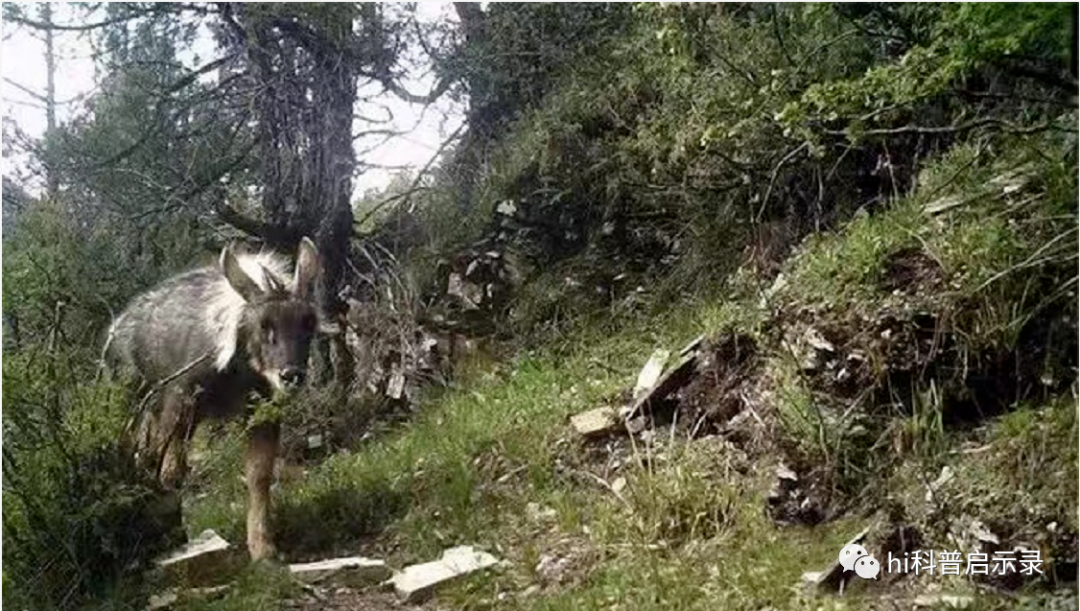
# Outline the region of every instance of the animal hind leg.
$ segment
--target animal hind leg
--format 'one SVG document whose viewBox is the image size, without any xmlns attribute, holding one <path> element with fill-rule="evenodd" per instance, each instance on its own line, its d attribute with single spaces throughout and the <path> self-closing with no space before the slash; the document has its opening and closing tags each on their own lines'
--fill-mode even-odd
<svg viewBox="0 0 1080 611">
<path fill-rule="evenodd" d="M 161 461 L 159 471 L 159 478 L 165 489 L 176 490 L 181 486 L 187 470 L 186 458 L 188 442 L 195 425 L 195 405 L 182 387 L 166 388 L 161 417 L 157 423 L 157 437 L 156 442 L 161 453 Z"/>
<path fill-rule="evenodd" d="M 247 543 L 251 559 L 256 560 L 272 557 L 275 551 L 270 532 L 270 488 L 275 460 L 278 452 L 279 438 L 279 425 L 275 423 L 261 423 L 251 427 L 248 432 L 248 442 L 245 460 L 245 476 L 249 495 L 247 515 Z"/>
</svg>

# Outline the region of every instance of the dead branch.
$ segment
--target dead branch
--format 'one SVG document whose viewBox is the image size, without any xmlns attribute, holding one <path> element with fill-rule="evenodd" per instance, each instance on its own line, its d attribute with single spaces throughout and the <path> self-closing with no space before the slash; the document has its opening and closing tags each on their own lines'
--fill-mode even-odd
<svg viewBox="0 0 1080 611">
<path fill-rule="evenodd" d="M 969 131 L 975 129 L 994 126 L 1007 133 L 1021 135 L 1033 134 L 1052 129 L 1057 129 L 1063 131 L 1076 131 L 1050 122 L 1045 122 L 1029 126 L 1022 127 L 1004 120 L 992 117 L 985 117 L 957 125 L 932 127 L 924 126 L 909 125 L 896 128 L 890 128 L 863 130 L 853 134 L 845 130 L 825 130 L 825 134 L 850 138 L 854 135 L 861 137 L 868 136 L 888 136 L 906 134 L 918 134 L 931 135 L 950 134 Z"/>
<path fill-rule="evenodd" d="M 420 191 L 425 189 L 420 184 L 425 176 L 430 170 L 448 146 L 457 139 L 465 129 L 466 124 L 462 123 L 447 139 L 442 142 L 434 154 L 420 171 L 411 183 L 410 187 L 403 192 L 389 197 L 376 205 L 363 216 L 355 225 L 363 226 L 365 222 L 377 212 L 386 206 L 394 202 L 401 200 L 407 201 L 411 196 Z"/>
</svg>

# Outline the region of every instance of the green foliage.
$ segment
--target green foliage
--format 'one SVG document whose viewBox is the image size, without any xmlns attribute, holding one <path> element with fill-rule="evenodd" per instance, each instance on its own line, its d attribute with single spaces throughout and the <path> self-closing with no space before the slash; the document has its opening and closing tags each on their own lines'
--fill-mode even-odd
<svg viewBox="0 0 1080 611">
<path fill-rule="evenodd" d="M 132 296 L 171 272 L 189 265 L 194 259 L 193 237 L 186 227 L 162 225 L 157 233 L 160 239 L 151 250 L 140 252 L 131 250 L 131 245 L 118 241 L 110 223 L 86 226 L 61 202 L 35 201 L 21 213 L 13 237 L 4 244 L 4 312 L 12 324 L 6 340 L 18 346 L 41 345 L 51 340 L 56 345 L 91 352 L 96 359 L 103 333 L 110 319 Z M 85 365 L 92 364 L 88 353 Z"/>
<path fill-rule="evenodd" d="M 192 236 L 163 222 L 156 233 L 161 239 L 153 250 L 139 257 L 118 241 L 108 222 L 84 223 L 75 210 L 60 201 L 31 201 L 21 212 L 11 238 L 4 243 L 4 276 L 5 352 L 3 361 L 4 421 L 4 558 L 6 579 L 5 600 L 27 608 L 70 608 L 110 591 L 119 584 L 138 582 L 137 570 L 148 557 L 180 539 L 178 499 L 164 494 L 135 467 L 131 454 L 118 442 L 128 421 L 131 397 L 125 386 L 99 380 L 101 341 L 113 312 L 138 291 L 189 259 Z"/>
<path fill-rule="evenodd" d="M 990 69 L 1009 69 L 1011 60 L 1029 62 L 1037 67 L 1029 70 L 1057 76 L 1065 69 L 1072 42 L 1067 27 L 1075 7 L 1066 3 L 1046 4 L 959 3 L 942 5 L 910 5 L 894 10 L 891 17 L 902 33 L 895 38 L 898 56 L 867 68 L 866 73 L 856 77 L 812 84 L 799 99 L 788 104 L 778 117 L 791 130 L 797 130 L 810 137 L 809 123 L 839 124 L 855 140 L 864 130 L 932 109 L 926 105 L 935 100 L 938 105 L 930 114 L 947 120 L 954 112 L 940 113 L 939 108 L 949 108 L 941 102 L 968 79 Z M 869 16 L 854 20 L 856 27 L 866 27 L 875 15 L 872 11 Z M 910 35 L 919 30 L 928 30 L 924 35 Z"/>
<path fill-rule="evenodd" d="M 546 95 L 517 99 L 518 117 L 504 136 L 496 139 L 484 177 L 474 191 L 470 216 L 488 219 L 498 204 L 512 202 L 516 210 L 503 235 L 545 278 L 521 297 L 515 329 L 529 330 L 551 323 L 560 311 L 633 312 L 711 289 L 735 267 L 757 224 L 771 219 L 785 222 L 792 238 L 844 219 L 856 210 L 905 193 L 919 160 L 951 135 L 947 131 L 915 141 L 903 132 L 925 117 L 931 126 L 976 119 L 1038 120 L 1061 110 L 1052 103 L 1024 102 L 977 106 L 957 91 L 967 78 L 997 78 L 1032 99 L 1059 95 L 1017 75 L 1011 57 L 1034 61 L 1041 70 L 1064 66 L 1067 5 L 871 5 L 862 8 L 820 5 L 758 5 L 730 9 L 701 5 L 636 5 L 622 35 L 601 40 L 584 59 L 544 77 Z M 854 147 L 846 140 L 870 129 L 900 131 Z M 877 254 L 865 253 L 864 270 L 869 274 L 887 242 L 879 242 Z M 889 159 L 888 175 L 872 176 L 883 159 Z M 492 21 L 495 33 L 515 25 Z M 483 229 L 486 224 L 466 222 L 456 226 Z M 636 292 L 642 283 L 650 288 L 644 296 Z"/>
<path fill-rule="evenodd" d="M 999 498 L 1013 506 L 1042 495 L 1036 514 L 1075 527 L 1075 486 L 1050 488 L 1044 475 L 1075 481 L 1075 412 L 1057 396 L 1075 379 L 1076 135 L 1075 76 L 1067 74 L 1069 5 L 491 5 L 470 18 L 462 5 L 461 52 L 434 49 L 440 74 L 458 79 L 451 92 L 469 99 L 465 133 L 429 177 L 407 176 L 356 203 L 364 282 L 397 335 L 412 335 L 432 296 L 446 292 L 439 264 L 466 249 L 499 251 L 526 275 L 511 309 L 490 327 L 509 332 L 517 347 L 544 344 L 501 367 L 457 380 L 444 394 L 430 394 L 408 424 L 361 439 L 355 430 L 368 413 L 333 393 L 306 395 L 295 413 L 268 401 L 255 417 L 344 429 L 356 446 L 277 484 L 275 521 L 280 548 L 294 556 L 386 543 L 394 562 L 426 559 L 446 546 L 468 542 L 496 549 L 512 566 L 448 590 L 447 596 L 467 607 L 579 608 L 856 607 L 864 599 L 806 600 L 789 588 L 810 567 L 826 565 L 852 529 L 838 522 L 811 532 L 776 528 L 759 509 L 769 484 L 723 440 L 634 446 L 618 487 L 564 427 L 567 415 L 615 400 L 656 346 L 677 349 L 699 334 L 734 329 L 753 337 L 762 352 L 762 410 L 777 450 L 811 462 L 835 495 L 871 495 L 894 483 L 908 501 L 925 498 L 924 475 L 951 463 L 963 485 L 948 502 L 1012 524 L 1016 511 L 995 512 L 979 499 Z M 4 312 L 10 324 L 4 362 L 4 471 L 5 597 L 18 606 L 69 607 L 107 589 L 170 535 L 169 504 L 132 469 L 116 445 L 131 400 L 118 386 L 92 381 L 102 328 L 127 299 L 236 233 L 219 225 L 228 209 L 251 214 L 255 172 L 271 166 L 308 170 L 289 142 L 281 160 L 250 155 L 262 136 L 251 118 L 250 78 L 221 63 L 217 83 L 182 68 L 202 9 L 160 12 L 142 4 L 108 9 L 114 18 L 151 11 L 100 39 L 114 64 L 87 113 L 49 139 L 44 162 L 64 178 L 59 198 L 29 205 L 5 250 Z M 243 540 L 242 425 L 197 440 L 196 470 L 187 497 L 187 529 L 215 528 L 232 541 Z M 845 389 L 786 349 L 787 332 L 814 325 L 867 363 Z M 345 27 L 364 7 L 255 8 L 245 18 L 320 33 L 331 47 L 356 34 Z M 263 608 L 296 593 L 280 571 L 254 566 L 221 601 L 180 601 L 194 608 Z M 393 56 L 413 41 L 403 24 L 359 20 L 380 29 L 356 55 L 377 81 L 396 77 Z M 987 406 L 1007 414 L 978 435 L 995 449 L 985 462 L 951 453 L 960 435 L 951 421 Z M 505 601 L 490 593 L 527 590 L 542 556 L 565 552 L 582 560 L 569 585 Z M 303 53 L 275 55 L 323 66 L 299 38 L 283 37 Z M 913 357 L 886 344 L 894 326 L 898 333 Z M 926 320 L 937 345 L 918 344 Z M 1049 407 L 1013 406 L 1018 396 Z"/>
<path fill-rule="evenodd" d="M 135 468 L 132 458 L 117 443 L 127 419 L 127 392 L 109 383 L 87 383 L 79 378 L 78 358 L 61 352 L 26 351 L 5 356 L 3 363 L 4 422 L 3 487 L 4 575 L 9 581 L 4 591 L 5 602 L 33 609 L 63 609 L 75 607 L 93 596 L 100 596 L 121 581 L 137 582 L 137 574 L 130 571 L 183 535 L 179 528 L 179 506 L 175 497 L 164 495 Z"/>
</svg>

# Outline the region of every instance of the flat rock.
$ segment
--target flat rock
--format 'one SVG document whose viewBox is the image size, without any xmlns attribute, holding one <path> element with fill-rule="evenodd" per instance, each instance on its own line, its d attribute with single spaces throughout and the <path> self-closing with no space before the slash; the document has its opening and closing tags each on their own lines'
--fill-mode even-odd
<svg viewBox="0 0 1080 611">
<path fill-rule="evenodd" d="M 633 396 L 637 397 L 643 392 L 653 387 L 659 379 L 670 356 L 670 351 L 663 349 L 656 349 L 640 372 L 633 390 Z"/>
<path fill-rule="evenodd" d="M 604 434 L 613 431 L 618 423 L 616 409 L 609 407 L 600 407 L 575 415 L 571 417 L 571 424 L 578 433 L 586 437 Z"/>
<path fill-rule="evenodd" d="M 235 548 L 213 530 L 208 529 L 180 548 L 157 559 L 154 564 L 173 582 L 182 585 L 190 586 L 215 584 L 227 578 L 246 561 L 246 553 Z"/>
<path fill-rule="evenodd" d="M 654 400 L 661 400 L 680 388 L 688 382 L 695 370 L 699 359 L 699 352 L 691 352 L 677 362 L 646 391 L 636 398 L 625 411 L 623 415 L 628 419 L 636 416 L 645 405 Z"/>
<path fill-rule="evenodd" d="M 409 566 L 393 576 L 392 582 L 399 597 L 406 602 L 412 603 L 422 601 L 431 595 L 437 586 L 458 577 L 490 567 L 499 562 L 495 557 L 485 552 L 477 551 L 470 546 L 461 546 L 445 550 L 440 560 Z"/>
<path fill-rule="evenodd" d="M 329 582 L 339 585 L 357 588 L 384 582 L 392 576 L 392 570 L 381 560 L 371 559 L 363 557 L 355 556 L 331 559 L 315 562 L 289 565 L 289 571 L 296 578 L 306 583 Z"/>
</svg>

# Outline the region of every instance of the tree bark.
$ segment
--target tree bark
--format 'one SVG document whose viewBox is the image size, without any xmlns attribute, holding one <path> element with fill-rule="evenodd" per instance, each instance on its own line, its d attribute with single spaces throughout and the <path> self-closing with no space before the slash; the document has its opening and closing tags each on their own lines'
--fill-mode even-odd
<svg viewBox="0 0 1080 611">
<path fill-rule="evenodd" d="M 363 63 L 357 53 L 371 32 L 354 33 L 354 21 L 360 17 L 363 26 L 379 28 L 377 8 L 329 4 L 297 10 L 321 11 L 318 28 L 307 27 L 291 7 L 251 7 L 244 5 L 227 7 L 246 51 L 257 90 L 258 148 L 262 188 L 262 206 L 266 220 L 262 236 L 276 249 L 292 251 L 300 237 L 311 236 L 319 251 L 322 271 L 316 284 L 316 300 L 324 320 L 339 321 L 347 309 L 341 293 L 352 231 L 352 176 L 357 165 L 351 137 L 358 76 Z M 347 349 L 336 346 L 333 367 L 327 361 L 331 345 L 344 341 L 343 337 L 318 340 L 315 350 L 323 373 L 332 369 L 338 382 L 346 386 L 351 383 L 352 363 Z"/>
<path fill-rule="evenodd" d="M 46 68 L 46 91 L 44 101 L 46 113 L 46 130 L 45 134 L 46 160 L 46 182 L 47 194 L 50 199 L 55 199 L 59 193 L 59 177 L 55 168 L 53 156 L 48 154 L 48 150 L 52 148 L 51 143 L 55 135 L 57 126 L 55 77 L 56 73 L 56 58 L 52 8 L 51 3 L 46 2 L 41 4 L 40 13 L 40 19 L 46 27 L 42 30 L 44 35 Z"/>
</svg>

